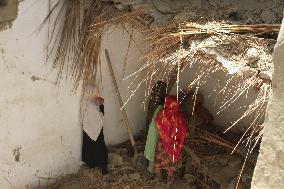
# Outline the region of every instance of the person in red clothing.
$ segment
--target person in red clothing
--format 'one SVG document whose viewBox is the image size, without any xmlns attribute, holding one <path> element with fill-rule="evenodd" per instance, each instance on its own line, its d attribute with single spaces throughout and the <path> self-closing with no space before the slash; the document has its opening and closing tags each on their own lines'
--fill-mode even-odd
<svg viewBox="0 0 284 189">
<path fill-rule="evenodd" d="M 156 151 L 155 164 L 155 171 L 156 175 L 162 178 L 162 170 L 167 170 L 167 186 L 170 186 L 174 180 L 174 172 L 182 166 L 182 161 L 180 157 L 181 152 L 183 147 L 184 141 L 187 135 L 188 131 L 187 125 L 182 113 L 179 110 L 179 103 L 176 96 L 167 96 L 165 99 L 164 107 L 157 115 L 156 120 L 156 125 L 159 135 L 159 140 Z"/>
</svg>

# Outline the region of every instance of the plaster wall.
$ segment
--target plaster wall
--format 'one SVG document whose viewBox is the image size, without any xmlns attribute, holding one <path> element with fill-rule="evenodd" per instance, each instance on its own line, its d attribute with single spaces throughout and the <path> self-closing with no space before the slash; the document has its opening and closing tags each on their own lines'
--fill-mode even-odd
<svg viewBox="0 0 284 189">
<path fill-rule="evenodd" d="M 120 30 L 119 28 L 113 27 L 108 30 L 102 41 L 101 50 L 101 68 L 100 70 L 102 82 L 100 84 L 101 94 L 105 100 L 104 103 L 105 107 L 104 126 L 103 125 L 105 136 L 106 144 L 111 145 L 123 142 L 129 138 L 128 135 L 123 118 L 118 99 L 113 82 L 104 50 L 108 50 L 115 76 L 123 102 L 127 102 L 125 109 L 128 118 L 129 124 L 134 134 L 138 134 L 145 126 L 146 115 L 143 104 L 145 98 L 144 94 L 145 88 L 145 84 L 138 87 L 139 83 L 143 78 L 141 76 L 137 78 L 133 77 L 127 79 L 123 79 L 138 70 L 143 62 L 139 61 L 142 56 L 145 49 L 143 45 L 143 39 L 141 34 L 135 31 L 133 33 L 133 41 L 131 41 L 126 64 L 125 62 L 129 41 L 129 34 Z M 131 98 L 131 91 L 136 90 L 137 87 L 137 90 Z M 131 85 L 132 81 L 135 84 Z"/>
<path fill-rule="evenodd" d="M 6 189 L 15 188 L 20 189 L 25 188 L 27 184 L 32 185 L 43 184 L 49 181 L 38 177 L 48 177 L 55 178 L 68 173 L 75 171 L 80 164 L 81 142 L 81 128 L 79 122 L 79 116 L 80 94 L 71 94 L 71 86 L 67 83 L 59 87 L 54 84 L 56 77 L 49 69 L 45 62 L 47 35 L 48 28 L 45 26 L 40 33 L 35 32 L 47 14 L 48 8 L 48 1 L 42 0 L 37 1 L 29 0 L 24 0 L 19 5 L 19 14 L 12 27 L 4 31 L 0 32 L 0 87 L 1 91 L 0 100 L 0 189 Z"/>
</svg>

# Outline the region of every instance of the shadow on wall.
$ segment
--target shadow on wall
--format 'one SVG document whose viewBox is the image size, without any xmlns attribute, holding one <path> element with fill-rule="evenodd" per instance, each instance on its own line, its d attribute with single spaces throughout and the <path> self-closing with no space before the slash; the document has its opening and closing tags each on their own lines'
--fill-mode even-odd
<svg viewBox="0 0 284 189">
<path fill-rule="evenodd" d="M 0 31 L 3 30 L 7 29 L 11 27 L 13 22 L 17 17 L 18 13 L 18 9 L 19 1 L 17 0 L 0 0 Z"/>
</svg>

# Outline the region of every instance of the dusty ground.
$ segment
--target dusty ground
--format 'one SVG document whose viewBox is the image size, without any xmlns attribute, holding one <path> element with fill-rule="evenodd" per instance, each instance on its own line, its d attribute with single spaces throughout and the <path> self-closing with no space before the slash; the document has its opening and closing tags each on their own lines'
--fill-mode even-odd
<svg viewBox="0 0 284 189">
<path fill-rule="evenodd" d="M 228 141 L 225 137 L 211 131 L 200 131 L 196 130 L 195 135 L 191 140 L 187 139 L 186 144 L 186 171 L 185 175 L 182 179 L 177 177 L 175 182 L 171 188 L 176 189 L 202 189 L 206 188 L 211 189 L 220 189 L 221 185 L 225 189 L 234 189 L 234 185 L 244 163 L 245 149 L 242 151 L 240 148 L 235 154 L 230 154 L 234 141 Z M 99 169 L 89 169 L 84 165 L 79 169 L 77 173 L 67 175 L 61 178 L 57 178 L 55 183 L 48 185 L 45 189 L 144 189 L 148 188 L 159 189 L 166 188 L 165 182 L 160 182 L 157 178 L 151 179 L 145 171 L 146 163 L 143 158 L 142 152 L 137 160 L 133 163 L 131 146 L 129 142 L 109 149 L 109 174 L 103 177 Z M 242 177 L 240 181 L 239 189 L 245 189 L 250 188 L 250 184 L 257 155 L 254 157 L 250 156 L 247 161 Z M 143 151 L 143 139 L 138 142 L 138 150 L 141 152 Z M 232 133 L 232 135 L 227 137 L 236 139 L 239 137 Z M 55 181 L 50 179 L 50 183 Z M 38 189 L 44 189 L 39 187 Z"/>
<path fill-rule="evenodd" d="M 151 180 L 144 175 L 141 174 L 130 166 L 125 165 L 121 167 L 113 170 L 113 172 L 103 178 L 98 169 L 91 170 L 83 166 L 76 174 L 72 175 L 68 175 L 63 178 L 49 188 L 64 189 L 84 189 L 88 188 L 93 189 L 130 189 L 155 188 L 159 189 L 166 188 L 164 184 L 159 182 L 157 179 Z M 190 183 L 191 177 L 181 180 L 177 180 L 174 185 L 173 188 L 179 189 L 192 188 L 194 187 L 190 187 L 191 181 Z"/>
</svg>

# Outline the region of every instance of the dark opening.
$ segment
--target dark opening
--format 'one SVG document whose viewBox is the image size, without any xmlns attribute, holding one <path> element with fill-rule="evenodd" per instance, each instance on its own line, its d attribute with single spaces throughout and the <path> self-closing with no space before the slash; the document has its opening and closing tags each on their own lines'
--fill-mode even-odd
<svg viewBox="0 0 284 189">
<path fill-rule="evenodd" d="M 0 6 L 6 6 L 7 4 L 7 0 L 0 0 Z"/>
</svg>

